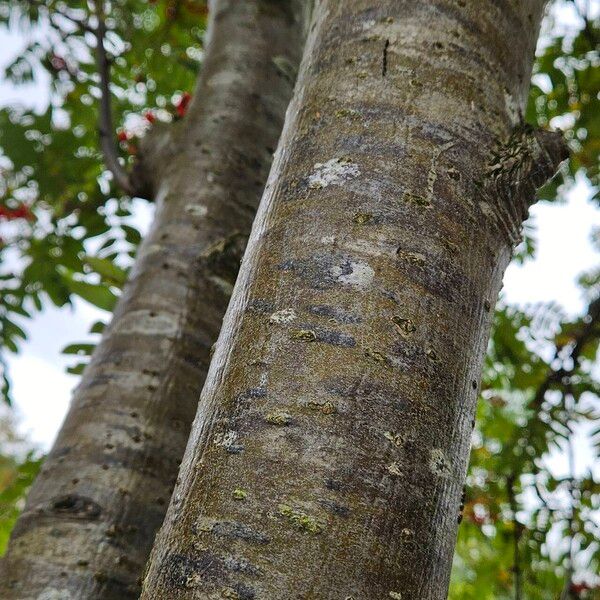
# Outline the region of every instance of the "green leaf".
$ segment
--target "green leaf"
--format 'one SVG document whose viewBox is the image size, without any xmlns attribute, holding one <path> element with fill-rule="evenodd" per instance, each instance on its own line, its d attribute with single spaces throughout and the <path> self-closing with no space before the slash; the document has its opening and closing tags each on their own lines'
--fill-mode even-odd
<svg viewBox="0 0 600 600">
<path fill-rule="evenodd" d="M 101 309 L 108 311 L 113 311 L 117 298 L 109 288 L 101 284 L 96 285 L 92 284 L 65 276 L 64 280 L 70 291 L 85 300 Z"/>
<path fill-rule="evenodd" d="M 72 344 L 68 345 L 62 349 L 62 354 L 72 354 L 76 355 L 87 356 L 91 355 L 95 347 L 95 344 L 87 343 L 80 343 L 76 344 Z"/>
<path fill-rule="evenodd" d="M 127 271 L 118 267 L 115 263 L 108 259 L 91 256 L 86 256 L 84 260 L 93 270 L 101 276 L 103 280 L 110 284 L 113 284 L 122 287 L 126 281 L 127 277 Z"/>
</svg>

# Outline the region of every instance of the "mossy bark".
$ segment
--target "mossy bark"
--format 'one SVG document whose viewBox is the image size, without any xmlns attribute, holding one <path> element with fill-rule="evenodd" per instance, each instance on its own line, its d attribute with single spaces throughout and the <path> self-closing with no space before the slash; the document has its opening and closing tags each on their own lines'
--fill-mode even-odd
<svg viewBox="0 0 600 600">
<path fill-rule="evenodd" d="M 255 211 L 266 180 L 293 87 L 293 75 L 301 56 L 304 25 L 298 1 L 219 0 L 213 2 L 206 53 L 194 100 L 186 117 L 169 129 L 158 126 L 144 145 L 145 153 L 136 173 L 155 193 L 157 206 L 154 225 L 140 248 L 137 261 L 111 323 L 82 378 L 63 427 L 31 491 L 0 568 L 0 598 L 5 599 L 115 599 L 138 598 L 140 578 L 156 532 L 163 519 L 209 363 L 210 349 L 217 337 Z M 284 73 L 279 63 L 291 67 Z"/>
<path fill-rule="evenodd" d="M 520 125 L 543 4 L 542 0 L 322 0 L 316 4 L 311 31 L 280 144 L 214 356 L 167 516 L 154 547 L 142 594 L 142 600 L 217 599 L 413 600 L 446 598 L 481 367 L 501 278 L 536 186 L 551 175 L 566 153 L 559 136 Z"/>
</svg>

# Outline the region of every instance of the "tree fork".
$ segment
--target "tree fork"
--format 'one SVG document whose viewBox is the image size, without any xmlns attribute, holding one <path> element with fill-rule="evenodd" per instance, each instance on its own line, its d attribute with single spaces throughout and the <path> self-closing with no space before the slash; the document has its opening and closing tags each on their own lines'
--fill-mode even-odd
<svg viewBox="0 0 600 600">
<path fill-rule="evenodd" d="M 532 131 L 520 124 L 544 2 L 540 0 L 410 0 L 322 0 L 316 3 L 311 32 L 277 154 L 217 345 L 167 516 L 154 546 L 142 594 L 142 600 L 231 598 L 252 599 L 440 600 L 446 597 L 482 361 L 502 276 L 536 186 L 551 176 L 567 152 L 558 134 Z"/>
<path fill-rule="evenodd" d="M 113 599 L 138 598 L 140 577 L 156 531 L 163 519 L 208 366 L 210 349 L 216 338 L 281 128 L 293 85 L 288 72 L 284 77 L 276 64 L 283 61 L 293 69 L 300 59 L 304 27 L 300 1 L 216 0 L 210 20 L 208 46 L 195 97 L 185 118 L 167 135 L 169 152 L 156 148 L 146 153 L 154 166 L 157 209 L 154 225 L 140 248 L 136 264 L 109 327 L 84 374 L 63 427 L 31 491 L 0 568 L 0 598 L 5 599 Z"/>
</svg>

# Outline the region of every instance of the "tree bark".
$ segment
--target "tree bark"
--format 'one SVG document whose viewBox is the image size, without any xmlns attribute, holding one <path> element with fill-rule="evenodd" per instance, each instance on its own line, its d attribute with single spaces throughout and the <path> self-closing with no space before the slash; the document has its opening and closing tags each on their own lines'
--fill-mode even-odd
<svg viewBox="0 0 600 600">
<path fill-rule="evenodd" d="M 146 176 L 156 191 L 157 211 L 153 227 L 141 246 L 134 270 L 115 311 L 115 315 L 76 391 L 70 411 L 17 524 L 0 572 L 1 599 L 113 599 L 138 598 L 139 581 L 156 532 L 163 519 L 209 363 L 209 351 L 217 336 L 237 272 L 242 253 L 265 182 L 293 86 L 294 72 L 301 55 L 304 26 L 300 0 L 218 0 L 214 4 L 209 27 L 209 41 L 195 97 L 187 116 L 168 132 L 158 126 L 146 142 L 145 154 L 136 176 Z"/>
<path fill-rule="evenodd" d="M 155 543 L 141 597 L 145 600 L 213 599 L 441 599 L 446 597 L 481 367 L 495 303 L 505 269 L 535 188 L 551 175 L 566 153 L 559 135 L 531 130 L 521 124 L 543 0 L 345 0 L 317 1 L 294 98 L 212 363 L 167 516 Z"/>
</svg>

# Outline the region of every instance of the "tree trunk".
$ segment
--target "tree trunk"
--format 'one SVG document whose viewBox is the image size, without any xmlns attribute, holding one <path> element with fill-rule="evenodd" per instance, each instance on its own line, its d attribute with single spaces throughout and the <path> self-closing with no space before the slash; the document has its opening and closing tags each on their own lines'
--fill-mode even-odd
<svg viewBox="0 0 600 600">
<path fill-rule="evenodd" d="M 446 597 L 483 354 L 503 273 L 536 185 L 546 179 L 566 155 L 559 135 L 528 130 L 521 123 L 543 0 L 345 0 L 321 0 L 317 5 L 294 96 L 279 147 L 199 405 L 199 409 L 165 522 L 156 541 L 142 595 L 143 600 L 209 599 L 441 599 Z"/>
<path fill-rule="evenodd" d="M 240 258 L 265 182 L 293 86 L 294 70 L 299 62 L 304 28 L 298 0 L 271 1 L 267 0 L 217 0 L 209 28 L 210 38 L 194 101 L 186 118 L 174 125 L 174 131 L 166 135 L 159 127 L 149 138 L 141 168 L 156 189 L 157 212 L 154 225 L 140 249 L 138 259 L 111 323 L 78 387 L 70 411 L 17 524 L 0 573 L 1 599 L 113 599 L 138 598 L 141 573 L 157 530 L 163 519 L 209 363 L 209 351 L 217 336 L 238 269 Z"/>
</svg>

